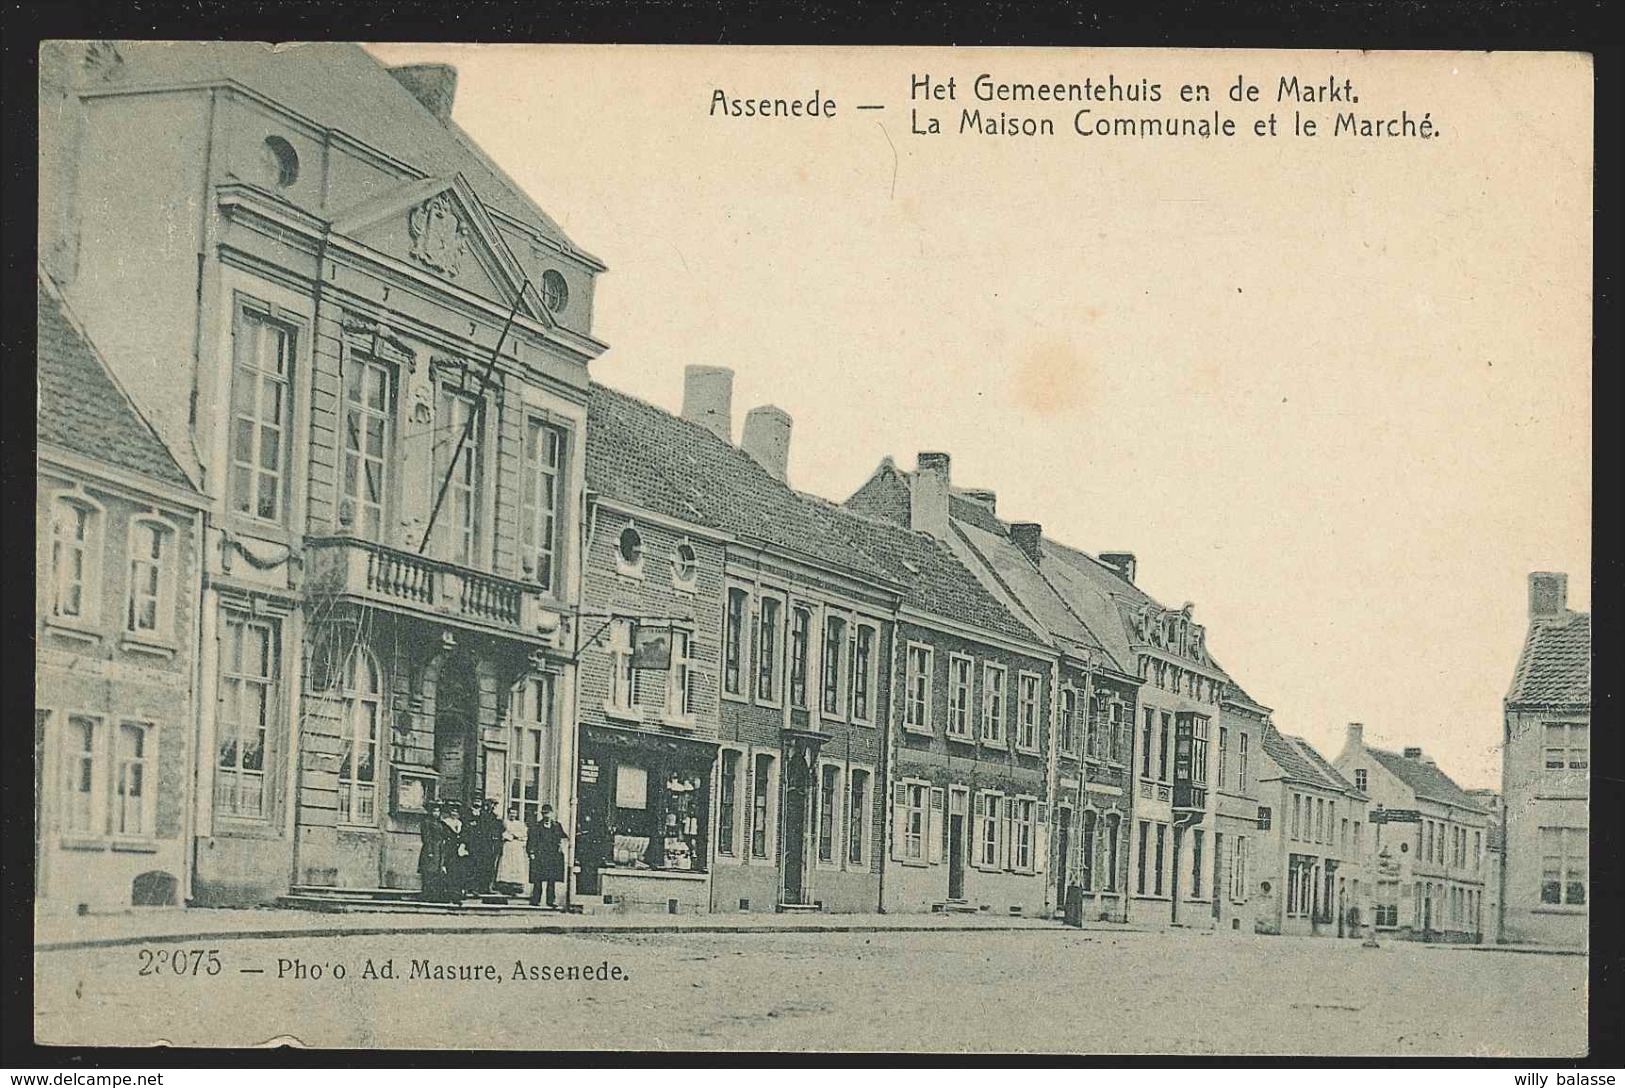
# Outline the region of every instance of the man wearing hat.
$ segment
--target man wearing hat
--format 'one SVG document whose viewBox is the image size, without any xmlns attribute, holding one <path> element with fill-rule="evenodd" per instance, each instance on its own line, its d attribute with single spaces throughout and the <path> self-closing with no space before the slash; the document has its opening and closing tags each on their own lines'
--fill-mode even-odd
<svg viewBox="0 0 1625 1088">
<path fill-rule="evenodd" d="M 459 902 L 467 893 L 474 882 L 471 870 L 469 845 L 465 827 L 462 818 L 462 804 L 456 800 L 443 803 L 443 830 L 444 888 L 443 901 Z"/>
<path fill-rule="evenodd" d="M 418 863 L 421 899 L 438 902 L 444 898 L 445 884 L 445 833 L 447 829 L 442 819 L 441 806 L 438 801 L 432 800 L 427 803 L 420 825 L 421 842 Z"/>
<path fill-rule="evenodd" d="M 555 884 L 565 879 L 564 843 L 568 837 L 554 817 L 553 808 L 549 803 L 541 806 L 538 820 L 530 825 L 526 844 L 530 867 L 530 876 L 533 886 L 530 901 L 532 906 L 539 905 L 545 883 L 547 906 L 556 907 Z"/>
</svg>

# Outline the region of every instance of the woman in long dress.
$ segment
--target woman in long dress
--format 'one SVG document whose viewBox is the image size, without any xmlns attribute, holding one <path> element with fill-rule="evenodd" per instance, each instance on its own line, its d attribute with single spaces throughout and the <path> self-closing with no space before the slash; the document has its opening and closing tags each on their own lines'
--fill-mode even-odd
<svg viewBox="0 0 1625 1088">
<path fill-rule="evenodd" d="M 496 880 L 497 885 L 505 894 L 520 894 L 528 881 L 529 863 L 526 848 L 528 829 L 518 806 L 510 806 L 504 826 L 500 857 Z"/>
</svg>

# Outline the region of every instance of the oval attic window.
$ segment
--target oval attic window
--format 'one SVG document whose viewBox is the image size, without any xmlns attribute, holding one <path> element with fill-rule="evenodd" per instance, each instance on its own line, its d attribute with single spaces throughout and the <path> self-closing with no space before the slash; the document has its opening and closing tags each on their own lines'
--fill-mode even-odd
<svg viewBox="0 0 1625 1088">
<path fill-rule="evenodd" d="M 695 549 L 685 542 L 678 545 L 675 551 L 674 560 L 674 572 L 677 582 L 686 583 L 693 581 L 696 572 L 697 560 Z"/>
<path fill-rule="evenodd" d="M 289 142 L 281 137 L 273 135 L 266 138 L 265 143 L 266 155 L 270 175 L 278 187 L 287 188 L 297 180 L 299 172 L 299 161 L 297 153 Z"/>
<path fill-rule="evenodd" d="M 643 550 L 643 544 L 640 534 L 632 526 L 628 526 L 622 530 L 619 539 L 619 551 L 623 564 L 630 566 L 635 566 L 641 561 Z"/>
<path fill-rule="evenodd" d="M 567 283 L 562 274 L 552 268 L 543 272 L 540 294 L 543 302 L 549 312 L 556 314 L 562 311 L 568 303 L 569 291 Z"/>
</svg>

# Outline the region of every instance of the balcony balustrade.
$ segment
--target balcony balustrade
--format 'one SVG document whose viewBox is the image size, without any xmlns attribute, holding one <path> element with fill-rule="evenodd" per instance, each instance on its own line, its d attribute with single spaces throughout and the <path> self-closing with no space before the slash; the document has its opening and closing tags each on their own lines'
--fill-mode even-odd
<svg viewBox="0 0 1625 1088">
<path fill-rule="evenodd" d="M 541 588 L 533 584 L 483 572 L 354 537 L 334 536 L 308 538 L 306 562 L 310 589 L 356 600 L 365 601 L 428 617 L 529 638 L 537 638 L 539 621 L 544 617 Z"/>
</svg>

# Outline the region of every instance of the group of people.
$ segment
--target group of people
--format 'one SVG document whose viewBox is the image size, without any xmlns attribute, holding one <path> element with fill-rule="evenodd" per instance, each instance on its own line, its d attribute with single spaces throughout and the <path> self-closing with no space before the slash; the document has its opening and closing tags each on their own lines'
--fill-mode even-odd
<svg viewBox="0 0 1625 1088">
<path fill-rule="evenodd" d="M 495 800 L 487 799 L 466 817 L 458 801 L 431 801 L 421 824 L 421 844 L 418 865 L 423 899 L 430 901 L 452 903 L 489 894 L 520 895 L 527 884 L 531 886 L 530 903 L 539 906 L 544 890 L 548 907 L 556 906 L 556 885 L 565 879 L 565 833 L 549 805 L 542 805 L 535 819 L 524 819 L 518 806 L 510 806 L 506 821 L 499 817 Z"/>
</svg>

